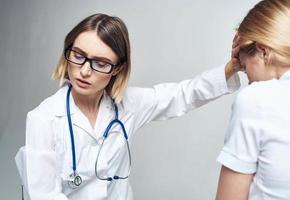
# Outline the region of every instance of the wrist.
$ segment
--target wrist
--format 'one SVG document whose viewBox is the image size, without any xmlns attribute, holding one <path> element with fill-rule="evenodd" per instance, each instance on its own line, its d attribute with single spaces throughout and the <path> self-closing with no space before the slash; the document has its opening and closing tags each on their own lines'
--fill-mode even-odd
<svg viewBox="0 0 290 200">
<path fill-rule="evenodd" d="M 225 69 L 225 76 L 227 81 L 231 76 L 235 74 L 236 72 L 233 66 L 233 63 L 230 61 L 226 64 Z"/>
</svg>

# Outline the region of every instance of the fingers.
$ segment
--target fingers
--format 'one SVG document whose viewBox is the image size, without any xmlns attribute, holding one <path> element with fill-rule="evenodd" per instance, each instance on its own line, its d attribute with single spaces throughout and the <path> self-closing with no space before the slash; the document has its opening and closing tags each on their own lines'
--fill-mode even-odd
<svg viewBox="0 0 290 200">
<path fill-rule="evenodd" d="M 233 67 L 235 70 L 236 71 L 240 71 L 245 72 L 246 71 L 245 66 L 242 66 L 239 59 L 235 58 L 232 58 L 231 60 Z"/>
<path fill-rule="evenodd" d="M 245 71 L 245 68 L 241 65 L 239 57 L 240 47 L 240 36 L 238 32 L 237 32 L 234 37 L 233 40 L 231 52 L 231 59 L 229 63 L 228 68 L 234 72 L 237 73 L 235 72 L 241 71 Z"/>
<path fill-rule="evenodd" d="M 236 58 L 238 59 L 240 47 L 239 45 L 240 39 L 239 33 L 237 32 L 234 37 L 232 45 L 232 49 L 231 56 L 232 58 Z"/>
<path fill-rule="evenodd" d="M 239 57 L 239 53 L 240 49 L 239 45 L 237 46 L 233 48 L 232 47 L 231 57 L 234 58 L 238 59 Z"/>
<path fill-rule="evenodd" d="M 240 33 L 237 31 L 234 37 L 233 41 L 237 39 L 239 36 L 240 38 Z"/>
<path fill-rule="evenodd" d="M 232 47 L 233 48 L 239 45 L 240 39 L 239 33 L 237 32 L 234 37 Z"/>
<path fill-rule="evenodd" d="M 238 32 L 237 32 L 234 37 L 233 42 L 232 40 L 233 44 L 232 47 L 234 47 L 235 43 L 236 43 L 237 39 L 239 36 L 238 37 Z"/>
</svg>

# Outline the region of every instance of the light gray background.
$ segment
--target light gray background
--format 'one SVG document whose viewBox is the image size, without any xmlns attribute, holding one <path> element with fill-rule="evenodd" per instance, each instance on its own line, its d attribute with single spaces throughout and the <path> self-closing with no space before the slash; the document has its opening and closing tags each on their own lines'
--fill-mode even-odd
<svg viewBox="0 0 290 200">
<path fill-rule="evenodd" d="M 105 0 L 74 1 L 70 0 L 57 1 L 17 0 L 1 0 L 0 9 L 0 138 L 0 189 L 1 199 L 20 199 L 20 184 L 14 160 L 15 155 L 19 147 L 24 144 L 25 122 L 26 113 L 38 105 L 42 100 L 56 91 L 59 83 L 50 80 L 50 76 L 62 50 L 64 37 L 73 26 L 86 16 L 98 12 L 103 12 L 121 17 L 127 25 L 129 30 L 132 48 L 132 73 L 130 85 L 143 86 L 148 87 L 160 82 L 177 81 L 191 77 L 205 70 L 226 62 L 230 56 L 231 43 L 235 28 L 250 8 L 255 4 L 258 0 L 221 0 L 217 1 L 211 0 L 123 0 L 119 1 Z M 136 200 L 156 200 L 214 199 L 220 166 L 215 160 L 223 144 L 224 131 L 227 125 L 230 112 L 230 106 L 235 94 L 227 96 L 194 111 L 182 117 L 165 122 L 152 123 L 139 131 L 133 145 L 133 168 L 131 180 Z M 243 85 L 247 84 L 245 76 L 241 75 Z"/>
</svg>

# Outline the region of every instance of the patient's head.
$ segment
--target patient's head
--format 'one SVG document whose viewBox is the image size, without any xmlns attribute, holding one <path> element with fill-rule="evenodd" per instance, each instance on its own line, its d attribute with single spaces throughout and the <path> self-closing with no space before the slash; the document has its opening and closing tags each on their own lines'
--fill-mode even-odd
<svg viewBox="0 0 290 200">
<path fill-rule="evenodd" d="M 245 67 L 250 82 L 256 81 L 267 80 L 280 77 L 286 71 L 290 69 L 290 0 L 263 0 L 257 4 L 250 10 L 241 23 L 238 29 L 240 40 L 240 49 L 239 56 L 241 65 Z"/>
</svg>

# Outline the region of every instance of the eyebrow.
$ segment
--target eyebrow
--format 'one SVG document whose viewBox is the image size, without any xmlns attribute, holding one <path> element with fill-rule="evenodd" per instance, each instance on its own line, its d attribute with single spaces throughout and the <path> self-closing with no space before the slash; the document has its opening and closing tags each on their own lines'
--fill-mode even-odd
<svg viewBox="0 0 290 200">
<path fill-rule="evenodd" d="M 107 62 L 109 63 L 113 63 L 111 60 L 105 57 L 102 57 L 94 56 L 89 59 L 94 59 Z M 86 57 L 88 55 L 85 51 L 78 47 L 74 46 L 73 45 L 72 49 L 77 51 L 80 52 L 80 53 L 85 55 Z"/>
</svg>

